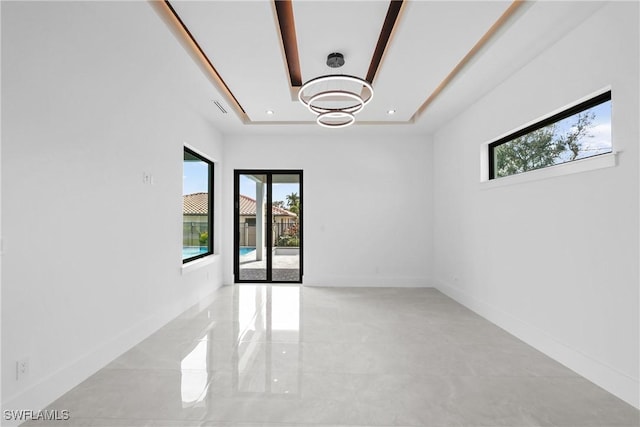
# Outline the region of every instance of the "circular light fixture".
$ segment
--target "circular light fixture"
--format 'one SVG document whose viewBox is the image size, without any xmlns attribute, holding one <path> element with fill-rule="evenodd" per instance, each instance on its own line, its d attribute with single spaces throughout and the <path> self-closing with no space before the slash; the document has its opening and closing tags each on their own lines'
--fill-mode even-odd
<svg viewBox="0 0 640 427">
<path fill-rule="evenodd" d="M 396 113 L 396 110 L 392 109 L 388 110 L 387 113 L 388 115 L 392 115 Z"/>
<path fill-rule="evenodd" d="M 360 111 L 364 107 L 365 103 L 363 99 L 357 94 L 345 91 L 327 91 L 318 93 L 309 99 L 307 106 L 310 111 L 316 114 L 320 114 L 330 112 L 346 112 L 354 114 Z M 324 99 L 329 99 L 335 101 L 342 98 L 346 99 L 348 103 L 350 99 L 356 102 L 356 104 L 340 108 L 323 108 L 316 103 Z"/>
<path fill-rule="evenodd" d="M 266 114 L 269 115 L 273 115 L 274 113 L 274 111 L 272 110 L 266 110 Z"/>
<path fill-rule="evenodd" d="M 349 126 L 355 122 L 355 118 L 353 114 L 346 112 L 336 111 L 332 111 L 319 114 L 316 119 L 316 123 L 323 127 L 328 128 L 343 128 Z"/>
<path fill-rule="evenodd" d="M 298 98 L 301 103 L 308 107 L 311 111 L 316 113 L 334 111 L 348 111 L 360 106 L 357 110 L 361 109 L 371 101 L 374 93 L 371 84 L 364 80 L 354 76 L 346 75 L 331 75 L 318 77 L 307 82 L 301 87 L 298 93 Z M 315 107 L 315 111 L 311 109 L 311 100 L 324 93 L 331 93 L 337 96 L 347 97 L 357 101 L 358 104 L 332 108 Z M 356 92 L 341 88 L 341 84 L 345 83 L 362 87 L 360 91 L 366 93 L 364 98 Z M 324 86 L 332 86 L 335 88 L 330 90 L 321 91 Z"/>
<path fill-rule="evenodd" d="M 341 74 L 321 76 L 308 81 L 298 90 L 298 100 L 314 114 L 318 115 L 316 122 L 322 126 L 333 128 L 349 126 L 355 122 L 354 114 L 359 113 L 373 98 L 374 93 L 372 85 L 365 80 L 351 75 Z M 327 65 L 333 69 L 344 65 L 344 56 L 337 52 L 329 55 L 327 59 Z"/>
</svg>

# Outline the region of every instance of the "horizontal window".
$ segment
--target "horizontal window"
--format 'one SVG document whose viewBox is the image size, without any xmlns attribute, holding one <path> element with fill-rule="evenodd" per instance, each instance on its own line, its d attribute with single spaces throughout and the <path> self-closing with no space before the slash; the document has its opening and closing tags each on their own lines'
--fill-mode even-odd
<svg viewBox="0 0 640 427">
<path fill-rule="evenodd" d="M 612 152 L 611 125 L 611 92 L 609 91 L 579 104 L 500 139 L 488 145 L 489 177 L 491 179 L 517 174 Z"/>
<path fill-rule="evenodd" d="M 195 152 L 185 147 L 184 152 L 183 175 L 183 236 L 182 259 L 184 263 L 209 255 L 213 253 L 213 235 L 212 231 L 213 193 L 213 163 Z"/>
</svg>

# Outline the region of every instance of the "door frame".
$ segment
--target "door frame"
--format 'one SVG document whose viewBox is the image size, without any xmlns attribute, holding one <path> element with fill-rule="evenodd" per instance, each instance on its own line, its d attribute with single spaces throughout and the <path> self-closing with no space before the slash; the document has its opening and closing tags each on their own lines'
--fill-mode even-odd
<svg viewBox="0 0 640 427">
<path fill-rule="evenodd" d="M 304 208 L 303 195 L 303 170 L 299 169 L 234 169 L 234 230 L 233 247 L 234 249 L 233 264 L 234 283 L 279 283 L 302 284 L 303 270 L 303 251 L 304 241 L 303 212 Z M 273 238 L 273 231 L 271 226 L 266 227 L 266 280 L 240 280 L 240 257 L 239 253 L 240 245 L 240 175 L 265 175 L 267 179 L 266 186 L 266 203 L 268 207 L 272 207 L 272 195 L 273 175 L 298 175 L 299 179 L 299 191 L 300 209 L 298 214 L 299 234 L 299 277 L 297 281 L 281 281 L 273 280 L 272 274 Z M 266 211 L 266 224 L 273 224 L 272 209 L 268 208 Z"/>
</svg>

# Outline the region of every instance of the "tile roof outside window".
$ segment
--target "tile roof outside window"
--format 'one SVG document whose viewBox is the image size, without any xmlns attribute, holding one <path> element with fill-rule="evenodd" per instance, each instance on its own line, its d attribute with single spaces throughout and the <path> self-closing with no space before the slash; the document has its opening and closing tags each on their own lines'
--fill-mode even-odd
<svg viewBox="0 0 640 427">
<path fill-rule="evenodd" d="M 183 195 L 183 215 L 203 215 L 207 214 L 208 193 L 194 193 L 194 194 Z M 247 216 L 256 216 L 256 201 L 249 197 L 240 194 L 240 215 Z M 272 210 L 273 215 L 281 216 L 296 217 L 297 214 L 273 205 Z"/>
<path fill-rule="evenodd" d="M 183 196 L 183 215 L 206 215 L 208 212 L 208 193 L 204 193 L 199 193 L 189 194 Z"/>
<path fill-rule="evenodd" d="M 249 197 L 240 194 L 240 215 L 245 216 L 256 216 L 256 201 Z M 285 209 L 280 208 L 276 206 L 272 206 L 272 215 L 283 216 L 296 217 L 296 214 Z"/>
</svg>

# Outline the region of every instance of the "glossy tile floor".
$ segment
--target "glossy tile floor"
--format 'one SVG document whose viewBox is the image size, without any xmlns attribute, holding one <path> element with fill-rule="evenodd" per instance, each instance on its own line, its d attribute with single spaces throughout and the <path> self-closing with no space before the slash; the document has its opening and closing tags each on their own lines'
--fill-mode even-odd
<svg viewBox="0 0 640 427">
<path fill-rule="evenodd" d="M 70 410 L 69 422 L 55 421 L 54 426 L 300 426 L 384 426 L 639 426 L 639 411 L 557 363 L 433 289 L 326 288 L 238 285 L 221 288 L 207 308 L 189 310 L 52 404 L 49 409 Z M 42 422 L 27 425 L 44 426 Z"/>
</svg>

